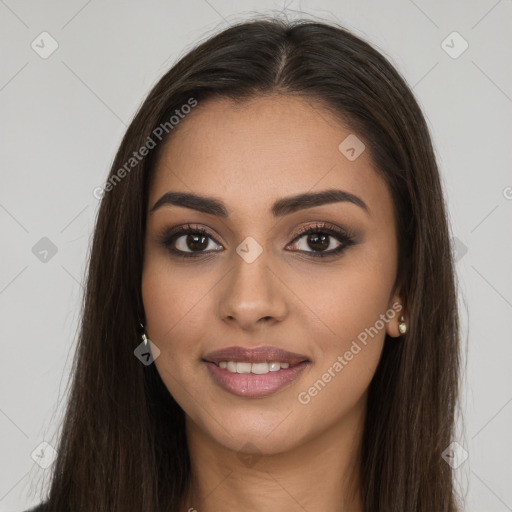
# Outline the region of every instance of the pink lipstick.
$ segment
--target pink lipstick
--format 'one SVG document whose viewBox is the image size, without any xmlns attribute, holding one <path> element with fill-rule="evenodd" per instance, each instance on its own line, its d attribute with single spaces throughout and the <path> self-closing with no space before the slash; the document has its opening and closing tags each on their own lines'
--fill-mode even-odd
<svg viewBox="0 0 512 512">
<path fill-rule="evenodd" d="M 251 397 L 264 397 L 281 390 L 297 379 L 300 375 L 311 363 L 307 356 L 287 351 L 271 346 L 263 346 L 252 349 L 241 347 L 230 347 L 209 353 L 203 359 L 213 379 L 221 388 L 238 396 Z"/>
</svg>

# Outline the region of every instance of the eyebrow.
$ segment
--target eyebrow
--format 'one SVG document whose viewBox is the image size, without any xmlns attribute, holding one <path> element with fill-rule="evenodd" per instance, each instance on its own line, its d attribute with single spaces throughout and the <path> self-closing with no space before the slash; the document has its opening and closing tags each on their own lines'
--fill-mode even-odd
<svg viewBox="0 0 512 512">
<path fill-rule="evenodd" d="M 313 193 L 305 193 L 284 198 L 278 200 L 272 205 L 271 212 L 274 217 L 281 217 L 292 213 L 302 209 L 311 208 L 327 204 L 341 202 L 348 202 L 356 205 L 363 209 L 367 214 L 370 214 L 369 209 L 365 202 L 359 197 L 346 191 L 335 189 L 331 189 Z M 186 192 L 167 192 L 154 204 L 150 211 L 151 214 L 165 205 L 174 205 L 196 210 L 200 212 L 224 218 L 229 217 L 229 212 L 224 203 L 220 200 L 213 197 L 208 197 Z"/>
</svg>

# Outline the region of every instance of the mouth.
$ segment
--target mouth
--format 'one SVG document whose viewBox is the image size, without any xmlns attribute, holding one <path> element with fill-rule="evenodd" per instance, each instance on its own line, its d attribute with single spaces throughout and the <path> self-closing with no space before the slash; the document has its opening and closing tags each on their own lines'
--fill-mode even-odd
<svg viewBox="0 0 512 512">
<path fill-rule="evenodd" d="M 207 354 L 202 360 L 207 367 L 214 382 L 226 391 L 238 396 L 249 397 L 264 397 L 279 391 L 293 382 L 311 363 L 307 356 L 286 351 L 269 346 L 252 349 L 241 347 L 230 347 Z"/>
</svg>

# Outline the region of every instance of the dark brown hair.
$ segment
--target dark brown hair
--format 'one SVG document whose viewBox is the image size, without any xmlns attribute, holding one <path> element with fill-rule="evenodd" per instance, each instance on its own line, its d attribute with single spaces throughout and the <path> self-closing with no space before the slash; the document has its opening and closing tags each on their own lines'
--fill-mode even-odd
<svg viewBox="0 0 512 512">
<path fill-rule="evenodd" d="M 224 97 L 239 101 L 267 94 L 295 95 L 319 102 L 362 139 L 391 192 L 394 204 L 399 251 L 396 285 L 402 291 L 409 332 L 399 340 L 386 338 L 382 356 L 369 390 L 367 415 L 363 437 L 361 476 L 364 505 L 366 512 L 450 512 L 458 509 L 452 470 L 440 455 L 452 440 L 459 389 L 459 329 L 454 270 L 445 205 L 437 165 L 427 125 L 418 104 L 403 78 L 380 52 L 339 25 L 306 20 L 292 21 L 263 17 L 232 26 L 205 41 L 182 57 L 151 91 L 125 133 L 110 173 L 110 180 L 148 140 L 156 129 L 192 98 L 200 104 L 209 98 Z M 69 511 L 178 511 L 190 480 L 190 463 L 184 427 L 184 414 L 163 383 L 154 364 L 144 366 L 133 354 L 140 341 L 139 321 L 144 321 L 141 285 L 148 188 L 163 141 L 103 194 L 95 228 L 69 399 L 57 449 L 46 512 Z"/>
</svg>

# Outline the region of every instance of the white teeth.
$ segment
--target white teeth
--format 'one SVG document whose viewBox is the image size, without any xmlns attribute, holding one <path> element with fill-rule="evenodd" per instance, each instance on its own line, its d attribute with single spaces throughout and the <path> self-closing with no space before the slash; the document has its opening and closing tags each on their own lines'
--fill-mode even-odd
<svg viewBox="0 0 512 512">
<path fill-rule="evenodd" d="M 248 374 L 246 373 L 251 373 L 251 363 L 240 362 L 236 362 L 236 373 L 243 373 Z M 228 371 L 229 369 L 229 362 L 228 364 Z"/>
<path fill-rule="evenodd" d="M 254 363 L 246 362 L 222 361 L 218 363 L 220 368 L 226 369 L 232 373 L 246 374 L 250 373 L 257 374 L 265 374 L 271 372 L 280 370 L 282 368 L 288 368 L 290 363 L 270 362 L 271 363 L 263 362 Z"/>
</svg>

